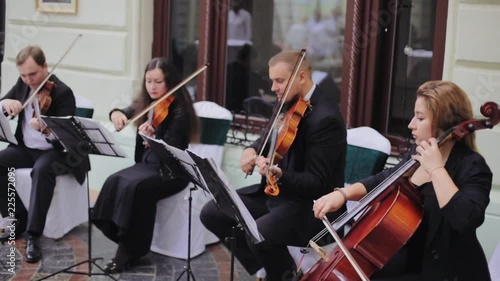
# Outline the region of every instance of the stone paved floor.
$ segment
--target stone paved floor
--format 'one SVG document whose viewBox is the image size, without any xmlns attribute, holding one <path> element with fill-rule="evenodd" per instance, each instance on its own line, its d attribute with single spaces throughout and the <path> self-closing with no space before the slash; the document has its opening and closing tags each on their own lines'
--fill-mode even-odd
<svg viewBox="0 0 500 281">
<path fill-rule="evenodd" d="M 0 259 L 4 265 L 0 264 L 0 281 L 19 281 L 36 280 L 81 261 L 88 259 L 87 240 L 87 226 L 83 225 L 76 228 L 66 235 L 63 239 L 57 240 L 42 238 L 41 243 L 43 254 L 43 260 L 36 264 L 30 264 L 23 261 L 25 243 L 23 239 L 16 241 L 16 251 L 12 255 L 8 244 L 0 246 Z M 187 280 L 188 275 L 185 269 L 187 261 L 157 254 L 151 252 L 141 259 L 140 265 L 114 277 L 119 280 L 142 281 L 163 281 L 178 280 L 179 276 L 183 274 L 179 280 Z M 220 244 L 209 245 L 203 254 L 191 260 L 191 267 L 194 278 L 189 280 L 205 281 L 230 280 L 230 256 L 228 251 Z M 115 255 L 116 244 L 104 237 L 100 231 L 93 227 L 92 240 L 92 256 L 104 258 L 95 262 L 102 267 Z M 93 275 L 89 279 L 88 275 L 66 274 L 59 274 L 44 280 L 70 281 L 99 280 L 113 280 L 109 277 Z M 249 276 L 236 260 L 233 281 L 253 281 L 257 279 L 253 276 Z M 76 270 L 84 273 L 88 273 L 88 262 L 78 266 Z M 14 256 L 15 268 L 11 267 L 9 255 Z M 95 265 L 92 271 L 97 273 L 101 272 Z"/>
</svg>

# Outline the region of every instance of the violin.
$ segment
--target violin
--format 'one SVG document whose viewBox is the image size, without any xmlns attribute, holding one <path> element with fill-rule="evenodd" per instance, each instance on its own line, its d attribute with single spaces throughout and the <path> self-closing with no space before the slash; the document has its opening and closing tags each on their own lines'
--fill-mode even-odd
<svg viewBox="0 0 500 281">
<path fill-rule="evenodd" d="M 37 118 L 41 126 L 41 132 L 46 135 L 48 135 L 50 131 L 47 128 L 45 122 L 41 119 L 41 115 L 45 114 L 50 106 L 52 102 L 51 93 L 52 90 L 57 87 L 56 83 L 49 80 L 47 81 L 37 94 L 37 101 L 33 105 L 34 110 L 33 114 L 33 118 Z"/>
<path fill-rule="evenodd" d="M 50 106 L 52 101 L 51 94 L 50 96 L 51 91 L 57 87 L 57 85 L 55 82 L 48 80 L 38 93 L 38 98 L 37 96 L 38 102 L 38 106 L 41 114 L 45 114 Z M 34 118 L 36 112 L 34 112 Z"/>
<path fill-rule="evenodd" d="M 154 107 L 155 108 L 150 109 L 148 116 L 148 124 L 152 126 L 152 127 L 156 129 L 165 119 L 168 115 L 169 111 L 169 107 L 175 98 L 175 96 L 173 95 L 169 95 L 168 98 L 164 99 Z"/>
<path fill-rule="evenodd" d="M 281 161 L 291 146 L 296 136 L 299 124 L 311 102 L 309 101 L 305 101 L 301 96 L 294 103 L 280 121 L 279 133 L 276 139 L 276 144 L 274 148 L 270 150 L 275 152 L 269 165 L 274 165 Z M 268 196 L 277 196 L 279 193 L 279 188 L 277 184 L 277 180 L 274 174 L 267 175 L 267 185 L 264 191 Z"/>
<path fill-rule="evenodd" d="M 301 64 L 304 59 L 306 54 L 306 50 L 302 49 L 298 59 L 292 71 L 292 74 L 286 85 L 284 94 L 281 100 L 274 109 L 271 119 L 273 121 L 269 123 L 257 150 L 260 151 L 259 156 L 261 156 L 268 141 L 280 122 L 279 134 L 271 139 L 273 143 L 269 150 L 269 157 L 270 159 L 266 174 L 266 180 L 267 184 L 264 191 L 269 196 L 275 196 L 279 195 L 279 189 L 275 175 L 269 172 L 269 167 L 278 163 L 284 156 L 294 141 L 301 118 L 304 117 L 306 111 L 309 106 L 310 102 L 306 101 L 302 98 L 298 98 L 293 105 L 281 119 L 279 113 L 280 113 L 287 98 L 294 80 L 300 69 Z"/>
<path fill-rule="evenodd" d="M 413 187 L 408 178 L 419 165 L 418 161 L 410 158 L 387 178 L 361 199 L 356 207 L 340 216 L 332 224 L 325 217 L 323 221 L 337 242 L 336 247 L 329 253 L 328 257 L 319 260 L 303 277 L 300 281 L 310 281 L 325 280 L 329 281 L 340 280 L 368 280 L 368 276 L 380 269 L 403 247 L 414 233 L 422 220 L 423 212 L 421 193 Z M 481 108 L 481 113 L 490 119 L 479 119 L 466 121 L 445 131 L 437 138 L 438 144 L 442 144 L 451 134 L 453 138 L 459 141 L 468 134 L 481 129 L 491 129 L 500 122 L 500 108 L 495 102 L 486 102 Z M 342 227 L 361 212 L 363 213 L 343 239 L 339 239 L 335 231 Z M 310 244 L 314 245 L 328 230 L 323 230 L 311 240 Z"/>
</svg>

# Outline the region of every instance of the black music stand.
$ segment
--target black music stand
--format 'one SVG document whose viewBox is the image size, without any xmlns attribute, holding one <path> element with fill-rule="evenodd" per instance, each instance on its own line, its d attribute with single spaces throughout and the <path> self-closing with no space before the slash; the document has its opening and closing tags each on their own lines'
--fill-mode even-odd
<svg viewBox="0 0 500 281">
<path fill-rule="evenodd" d="M 72 116 L 60 117 L 50 116 L 42 116 L 43 121 L 46 123 L 52 134 L 62 147 L 66 153 L 80 157 L 86 157 L 90 154 L 118 157 L 126 157 L 125 153 L 116 143 L 110 132 L 106 129 L 97 121 L 87 118 Z M 92 258 L 92 253 L 91 249 L 92 243 L 92 223 L 90 222 L 91 212 L 88 173 L 87 174 L 87 190 L 88 212 L 88 259 L 80 262 L 37 280 L 43 280 L 61 273 L 85 275 L 89 276 L 96 275 L 104 275 L 116 280 L 118 280 L 106 272 L 95 262 L 103 258 Z M 88 272 L 70 271 L 73 268 L 86 263 L 88 264 Z M 92 264 L 101 270 L 101 272 L 92 272 Z"/>
<path fill-rule="evenodd" d="M 12 131 L 8 120 L 3 113 L 0 113 L 0 141 L 2 141 L 17 145 L 18 143 Z"/>
<path fill-rule="evenodd" d="M 215 163 L 212 159 L 205 159 L 200 157 L 191 151 L 187 151 L 195 162 L 205 182 L 213 201 L 217 208 L 227 215 L 235 219 L 238 227 L 243 229 L 252 242 L 256 244 L 265 240 L 260 233 L 254 219 L 244 204 L 234 188 L 230 184 L 224 173 Z M 232 237 L 226 237 L 227 241 L 230 242 L 231 252 L 231 281 L 234 279 L 234 258 L 236 236 L 235 235 L 236 227 L 232 227 Z"/>
<path fill-rule="evenodd" d="M 146 136 L 142 136 L 150 145 L 153 150 L 158 152 L 159 157 L 173 157 L 178 160 L 187 176 L 196 185 L 200 186 L 202 189 L 210 194 L 212 199 L 218 208 L 236 220 L 240 227 L 242 227 L 253 242 L 256 243 L 262 242 L 264 239 L 259 232 L 255 221 L 239 197 L 234 188 L 232 188 L 224 174 L 217 166 L 212 159 L 205 159 L 188 150 L 184 151 L 169 145 L 161 140 L 152 139 Z M 188 273 L 188 281 L 192 273 L 190 267 L 190 235 L 188 238 L 188 264 L 184 271 L 177 280 L 181 278 L 185 271 Z M 231 280 L 233 280 L 234 266 L 234 249 L 232 246 L 231 257 Z M 233 228 L 233 237 L 231 243 L 234 246 L 235 237 Z M 189 219 L 189 232 L 190 234 L 191 222 Z M 191 203 L 188 209 L 191 211 Z M 164 153 L 166 156 L 159 156 Z M 190 212 L 189 218 L 192 217 Z"/>
<path fill-rule="evenodd" d="M 200 175 L 197 171 L 195 164 L 185 157 L 190 157 L 184 151 L 168 145 L 162 140 L 155 139 L 140 133 L 139 133 L 155 153 L 160 160 L 162 173 L 164 177 L 166 177 L 166 173 L 173 174 L 183 177 L 193 183 L 193 187 L 189 187 L 188 208 L 188 234 L 187 257 L 187 265 L 185 266 L 183 271 L 176 280 L 179 280 L 186 272 L 187 276 L 187 280 L 190 281 L 191 276 L 195 281 L 196 280 L 191 268 L 191 227 L 192 223 L 191 219 L 192 215 L 192 191 L 197 190 L 198 186 L 205 190 L 207 189 L 201 183 Z M 171 166 L 172 162 L 177 163 L 177 165 Z M 167 161 L 170 159 L 175 159 L 176 161 Z M 167 163 L 170 163 L 167 169 Z"/>
<path fill-rule="evenodd" d="M 257 244 L 265 240 L 259 231 L 255 220 L 250 213 L 235 190 L 231 185 L 223 172 L 215 163 L 212 159 L 206 159 L 202 158 L 190 151 L 188 152 L 197 165 L 198 169 L 199 169 L 211 195 L 212 200 L 218 209 L 227 215 L 233 218 L 237 223 L 237 227 L 242 228 L 253 243 Z M 225 241 L 230 242 L 231 254 L 231 281 L 234 279 L 234 258 L 236 235 L 235 236 L 236 227 L 232 227 L 232 237 L 227 237 Z"/>
</svg>

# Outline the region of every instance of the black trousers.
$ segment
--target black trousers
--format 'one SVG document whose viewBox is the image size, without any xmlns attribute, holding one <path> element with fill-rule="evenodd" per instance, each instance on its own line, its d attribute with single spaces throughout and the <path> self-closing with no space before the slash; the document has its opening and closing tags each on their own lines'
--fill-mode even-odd
<svg viewBox="0 0 500 281">
<path fill-rule="evenodd" d="M 29 234 L 38 236 L 42 235 L 45 226 L 46 218 L 53 196 L 56 176 L 71 171 L 68 164 L 65 156 L 62 152 L 55 150 L 45 150 L 45 151 L 16 146 L 10 146 L 0 152 L 0 211 L 3 217 L 8 216 L 8 187 L 15 187 L 15 183 L 8 186 L 8 177 L 9 169 L 28 168 L 32 168 L 31 176 L 32 180 L 29 210 L 26 209 L 16 192 L 15 209 L 15 214 L 16 218 L 23 218 L 27 216 L 27 230 Z"/>
<path fill-rule="evenodd" d="M 323 228 L 321 221 L 314 218 L 312 211 L 312 201 L 295 202 L 269 197 L 262 192 L 247 194 L 243 188 L 237 191 L 242 201 L 256 221 L 257 226 L 265 241 L 255 245 L 240 228 L 236 229 L 236 245 L 234 251 L 235 256 L 250 274 L 255 274 L 260 268 L 264 267 L 266 271 L 266 280 L 276 281 L 289 280 L 296 266 L 288 250 L 287 245 L 291 245 L 305 247 L 313 236 Z M 208 202 L 202 209 L 200 217 L 202 223 L 222 241 L 228 237 L 232 237 L 232 229 L 237 223 L 232 217 L 219 210 L 213 202 Z M 229 249 L 231 244 L 225 242 Z"/>
</svg>

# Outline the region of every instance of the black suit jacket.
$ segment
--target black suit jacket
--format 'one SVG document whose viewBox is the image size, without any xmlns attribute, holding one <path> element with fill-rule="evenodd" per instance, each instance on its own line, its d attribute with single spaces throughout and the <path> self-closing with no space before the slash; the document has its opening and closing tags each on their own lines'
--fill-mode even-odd
<svg viewBox="0 0 500 281">
<path fill-rule="evenodd" d="M 53 75 L 48 79 L 58 85 L 51 92 L 50 94 L 52 101 L 47 111 L 44 115 L 49 116 L 74 116 L 76 111 L 75 98 L 71 89 L 54 75 Z M 3 97 L 0 100 L 7 99 L 12 99 L 19 100 L 22 104 L 27 100 L 30 92 L 29 86 L 23 82 L 21 78 L 18 78 L 18 80 L 11 90 Z M 85 178 L 85 173 L 90 170 L 90 164 L 88 159 L 88 155 L 78 155 L 77 157 L 71 159 L 79 159 L 81 160 L 72 171 L 76 178 L 82 184 Z M 22 125 L 24 121 L 24 111 L 21 111 L 18 116 L 18 123 L 16 129 L 15 136 L 20 147 L 25 147 L 22 129 Z M 55 148 L 59 148 L 55 142 Z"/>
<path fill-rule="evenodd" d="M 445 168 L 449 174 L 459 190 L 443 208 L 439 208 L 433 185 L 429 182 L 420 186 L 423 197 L 424 217 L 417 231 L 408 243 L 408 266 L 410 270 L 416 265 L 416 271 L 421 271 L 424 280 L 459 280 L 490 280 L 489 272 L 486 257 L 476 235 L 476 230 L 484 221 L 486 208 L 489 203 L 489 198 L 492 182 L 492 172 L 481 155 L 471 150 L 462 143 L 456 143 L 446 163 Z M 361 181 L 369 191 L 404 163 L 410 159 L 410 155 L 414 152 L 414 147 L 397 166 Z"/>
<path fill-rule="evenodd" d="M 306 112 L 306 116 L 300 120 L 296 136 L 290 148 L 278 165 L 283 170 L 283 174 L 278 183 L 282 186 L 279 196 L 310 201 L 318 198 L 332 191 L 334 187 L 344 186 L 344 173 L 347 144 L 345 123 L 333 95 L 329 93 L 324 93 L 317 85 L 310 101 L 310 108 Z M 250 146 L 257 150 L 261 137 Z M 264 184 L 260 184 L 260 189 L 264 189 Z M 259 190 L 247 190 L 252 193 Z M 267 156 L 267 151 L 263 154 Z"/>
<path fill-rule="evenodd" d="M 333 93 L 325 93 L 317 85 L 310 100 L 311 108 L 307 110 L 306 116 L 301 119 L 296 136 L 290 148 L 278 165 L 282 168 L 283 174 L 278 183 L 280 187 L 280 194 L 276 197 L 268 197 L 268 204 L 273 214 L 273 206 L 281 206 L 276 209 L 276 216 L 281 216 L 279 209 L 285 209 L 289 213 L 297 213 L 296 220 L 288 222 L 290 225 L 303 224 L 299 227 L 303 230 L 304 238 L 309 239 L 317 233 L 318 229 L 323 227 L 321 221 L 313 216 L 312 208 L 313 200 L 333 191 L 334 188 L 344 186 L 344 173 L 347 147 L 345 123 L 336 102 Z M 263 193 L 266 184 L 264 177 L 261 184 L 248 187 L 238 190 L 238 193 L 247 194 L 258 192 Z M 331 220 L 345 211 L 345 207 L 329 215 Z M 250 146 L 257 150 L 260 138 Z"/>
</svg>

